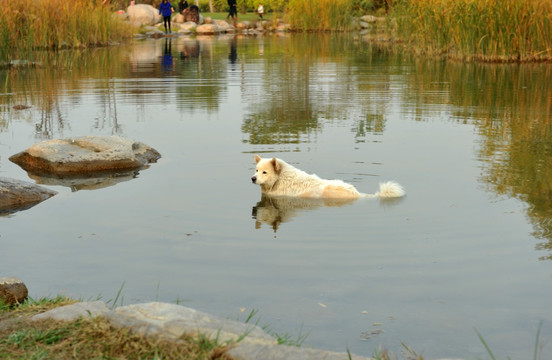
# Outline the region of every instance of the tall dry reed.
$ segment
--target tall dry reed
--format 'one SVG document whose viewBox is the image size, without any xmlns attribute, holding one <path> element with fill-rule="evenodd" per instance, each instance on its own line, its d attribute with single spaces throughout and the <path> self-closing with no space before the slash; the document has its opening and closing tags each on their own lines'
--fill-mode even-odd
<svg viewBox="0 0 552 360">
<path fill-rule="evenodd" d="M 535 61 L 552 59 L 552 0 L 402 0 L 395 3 L 393 14 L 397 21 L 399 37 L 412 42 L 420 51 L 446 54 L 453 57 L 494 61 Z"/>
<path fill-rule="evenodd" d="M 352 16 L 353 0 L 289 0 L 286 14 L 287 20 L 293 28 L 297 30 L 312 31 L 346 30 L 350 27 Z"/>
<path fill-rule="evenodd" d="M 129 37 L 133 34 L 129 26 L 115 17 L 109 7 L 102 6 L 100 0 L 80 1 L 56 0 L 0 0 L 0 61 L 9 61 L 15 59 L 30 59 L 32 49 L 56 49 L 66 47 L 82 47 L 103 45 Z"/>
</svg>

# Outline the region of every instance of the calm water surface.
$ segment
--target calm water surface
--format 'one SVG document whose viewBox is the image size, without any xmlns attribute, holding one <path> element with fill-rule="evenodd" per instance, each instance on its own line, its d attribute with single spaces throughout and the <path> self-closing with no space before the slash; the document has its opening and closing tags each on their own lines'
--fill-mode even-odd
<svg viewBox="0 0 552 360">
<path fill-rule="evenodd" d="M 23 278 L 34 298 L 64 294 L 79 298 L 113 300 L 122 285 L 122 304 L 152 301 L 176 302 L 225 317 L 245 319 L 251 310 L 258 310 L 259 324 L 293 337 L 309 334 L 304 345 L 370 356 L 380 346 L 400 354 L 402 341 L 426 357 L 487 357 L 474 329 L 480 331 L 498 358 L 526 359 L 532 357 L 537 330 L 542 320 L 542 333 L 549 341 L 552 335 L 552 67 L 544 65 L 468 65 L 415 60 L 403 55 L 394 55 L 349 36 L 270 36 L 262 38 L 224 38 L 149 40 L 109 49 L 36 55 L 45 67 L 16 71 L 0 70 L 0 176 L 42 183 L 60 194 L 28 210 L 0 217 L 0 275 Z M 157 149 L 164 157 L 149 168 L 106 184 L 66 184 L 30 176 L 7 158 L 43 139 L 85 135 L 113 135 L 137 139 Z M 342 178 L 365 192 L 376 192 L 379 181 L 396 180 L 408 190 L 406 198 L 396 201 L 361 200 L 341 207 L 263 201 L 258 187 L 250 183 L 254 154 L 280 157 L 302 169 L 325 178 Z M 541 340 L 543 359 L 552 357 L 552 345 Z M 29 110 L 12 110 L 15 104 L 33 105 Z"/>
</svg>

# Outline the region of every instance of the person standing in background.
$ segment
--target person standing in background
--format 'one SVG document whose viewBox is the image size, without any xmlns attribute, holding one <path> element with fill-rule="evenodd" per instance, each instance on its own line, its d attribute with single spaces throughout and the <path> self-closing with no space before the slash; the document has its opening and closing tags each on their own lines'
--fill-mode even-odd
<svg viewBox="0 0 552 360">
<path fill-rule="evenodd" d="M 230 16 L 231 17 L 235 20 L 237 20 L 237 4 L 236 0 L 227 0 L 227 1 L 229 8 L 229 13 L 227 17 L 227 20 Z"/>
<path fill-rule="evenodd" d="M 263 21 L 263 17 L 264 9 L 262 4 L 259 4 L 257 10 L 258 15 L 261 21 L 262 19 Z"/>
<path fill-rule="evenodd" d="M 178 9 L 181 14 L 182 14 L 185 9 L 187 9 L 189 5 L 187 1 L 185 0 L 180 0 L 180 2 L 178 4 L 179 9 Z"/>
<path fill-rule="evenodd" d="M 163 20 L 165 29 L 165 33 L 167 34 L 171 32 L 171 16 L 173 11 L 174 13 L 174 8 L 168 0 L 163 0 L 160 5 L 159 8 L 159 14 L 163 16 Z"/>
</svg>

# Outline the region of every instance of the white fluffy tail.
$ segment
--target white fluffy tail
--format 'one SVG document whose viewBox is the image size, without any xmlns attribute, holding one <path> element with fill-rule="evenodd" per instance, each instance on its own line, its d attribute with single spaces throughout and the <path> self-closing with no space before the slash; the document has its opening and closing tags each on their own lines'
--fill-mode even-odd
<svg viewBox="0 0 552 360">
<path fill-rule="evenodd" d="M 389 181 L 380 183 L 379 191 L 374 194 L 363 194 L 363 196 L 368 197 L 392 198 L 401 197 L 405 195 L 406 193 L 403 187 L 399 184 L 393 181 Z"/>
</svg>

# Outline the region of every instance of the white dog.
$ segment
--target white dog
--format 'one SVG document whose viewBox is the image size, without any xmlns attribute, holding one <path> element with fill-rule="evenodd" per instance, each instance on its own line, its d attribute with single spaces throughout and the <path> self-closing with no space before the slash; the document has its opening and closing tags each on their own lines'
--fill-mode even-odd
<svg viewBox="0 0 552 360">
<path fill-rule="evenodd" d="M 268 159 L 255 155 L 254 157 L 256 164 L 255 174 L 251 179 L 253 183 L 261 186 L 262 193 L 274 196 L 293 196 L 309 198 L 324 198 L 347 199 L 354 199 L 362 197 L 378 197 L 387 198 L 404 196 L 405 192 L 401 185 L 391 181 L 380 183 L 380 188 L 378 192 L 374 194 L 368 194 L 360 193 L 355 187 L 340 180 L 328 180 L 322 179 L 314 174 L 309 174 L 296 168 L 282 160 L 277 158 Z"/>
</svg>

